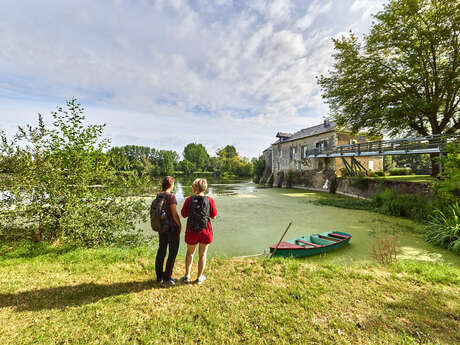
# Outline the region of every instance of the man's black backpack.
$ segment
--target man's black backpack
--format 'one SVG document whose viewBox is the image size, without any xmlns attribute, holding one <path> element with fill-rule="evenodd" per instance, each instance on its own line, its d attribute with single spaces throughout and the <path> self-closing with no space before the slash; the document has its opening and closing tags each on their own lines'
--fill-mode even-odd
<svg viewBox="0 0 460 345">
<path fill-rule="evenodd" d="M 209 214 L 210 210 L 208 197 L 204 196 L 192 196 L 189 206 L 188 213 L 187 227 L 194 231 L 200 231 L 207 228 L 207 226 L 209 219 Z"/>
<path fill-rule="evenodd" d="M 169 221 L 167 215 L 167 201 L 170 194 L 164 193 L 159 193 L 153 201 L 150 208 L 150 217 L 151 227 L 153 231 L 160 232 L 166 232 L 169 228 Z"/>
</svg>

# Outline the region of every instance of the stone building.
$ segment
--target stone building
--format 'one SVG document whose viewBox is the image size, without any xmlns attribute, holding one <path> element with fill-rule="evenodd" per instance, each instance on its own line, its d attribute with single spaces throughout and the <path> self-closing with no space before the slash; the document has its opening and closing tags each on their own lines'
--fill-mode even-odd
<svg viewBox="0 0 460 345">
<path fill-rule="evenodd" d="M 271 170 L 271 174 L 276 174 L 282 171 L 296 170 L 301 171 L 309 170 L 316 171 L 334 171 L 336 176 L 341 176 L 341 169 L 345 167 L 342 157 L 334 158 L 306 158 L 306 152 L 320 148 L 335 148 L 336 146 L 347 145 L 362 143 L 370 141 L 363 135 L 352 135 L 345 131 L 339 131 L 334 122 L 326 119 L 322 124 L 307 128 L 302 129 L 294 133 L 290 133 L 278 132 L 275 136 L 279 139 L 263 152 L 266 162 L 267 170 Z M 371 171 L 383 170 L 383 157 L 356 157 L 356 159 L 366 170 Z M 349 163 L 351 158 L 346 158 Z"/>
</svg>

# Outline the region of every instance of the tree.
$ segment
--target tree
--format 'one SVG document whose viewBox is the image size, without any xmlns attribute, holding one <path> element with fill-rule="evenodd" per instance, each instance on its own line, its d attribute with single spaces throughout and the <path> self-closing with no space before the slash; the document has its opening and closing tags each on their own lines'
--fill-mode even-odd
<svg viewBox="0 0 460 345">
<path fill-rule="evenodd" d="M 162 150 L 158 152 L 157 163 L 158 161 L 158 163 L 160 175 L 165 176 L 169 175 L 173 175 L 175 170 L 175 166 L 177 165 L 179 159 L 179 155 L 174 151 L 168 150 Z"/>
<path fill-rule="evenodd" d="M 145 173 L 152 176 L 156 176 L 160 175 L 160 170 L 159 164 L 160 156 L 160 152 L 151 147 L 132 145 L 128 145 L 120 147 L 113 147 L 108 152 L 112 159 L 112 164 L 118 171 L 129 171 L 136 170 L 139 176 Z"/>
<path fill-rule="evenodd" d="M 196 169 L 195 164 L 187 160 L 184 160 L 178 163 L 178 169 L 184 173 L 185 175 L 189 175 L 193 174 Z"/>
<path fill-rule="evenodd" d="M 195 164 L 196 168 L 200 170 L 204 169 L 206 166 L 208 162 L 209 158 L 209 156 L 205 148 L 202 144 L 190 143 L 184 148 L 183 154 L 184 158 L 185 159 Z"/>
<path fill-rule="evenodd" d="M 364 128 L 370 130 L 372 134 L 387 133 L 393 136 L 399 135 L 414 134 L 423 136 L 454 133 L 460 129 L 459 109 L 460 95 L 459 65 L 460 4 L 453 0 L 440 1 L 436 0 L 392 0 L 375 17 L 376 21 L 371 28 L 369 35 L 365 36 L 361 44 L 353 33 L 347 38 L 333 39 L 335 52 L 333 56 L 336 61 L 329 76 L 321 76 L 318 80 L 333 116 L 339 126 L 349 127 L 355 133 Z M 438 173 L 438 164 L 432 164 L 434 176 Z M 432 162 L 436 158 L 432 155 Z"/>
<path fill-rule="evenodd" d="M 266 167 L 265 157 L 262 155 L 257 158 L 253 158 L 252 161 L 252 162 L 254 169 L 254 182 L 258 184 L 263 175 Z"/>
<path fill-rule="evenodd" d="M 221 149 L 218 149 L 216 153 L 219 158 L 222 159 L 231 159 L 238 156 L 238 154 L 236 148 L 232 145 L 228 145 Z"/>
<path fill-rule="evenodd" d="M 58 107 L 57 111 L 52 113 L 53 121 L 51 128 L 47 127 L 39 114 L 37 126 L 19 127 L 18 133 L 10 140 L 2 133 L 0 148 L 0 172 L 8 164 L 14 163 L 0 180 L 0 190 L 5 192 L 5 197 L 0 200 L 0 235 L 7 237 L 15 237 L 33 232 L 36 240 L 43 238 L 50 240 L 58 239 L 86 246 L 92 246 L 117 242 L 121 239 L 132 238 L 129 234 L 135 235 L 137 222 L 146 218 L 144 201 L 126 197 L 126 188 L 137 186 L 137 174 L 117 172 L 111 164 L 111 157 L 104 152 L 109 146 L 109 140 L 102 138 L 104 125 L 85 125 L 82 107 L 73 98 L 65 108 Z"/>
</svg>

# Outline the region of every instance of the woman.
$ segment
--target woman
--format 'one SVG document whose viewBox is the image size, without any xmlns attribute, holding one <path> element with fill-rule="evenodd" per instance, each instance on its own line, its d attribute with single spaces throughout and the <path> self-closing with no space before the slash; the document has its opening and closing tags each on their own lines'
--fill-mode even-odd
<svg viewBox="0 0 460 345">
<path fill-rule="evenodd" d="M 192 191 L 194 195 L 186 199 L 180 213 L 184 218 L 188 217 L 185 236 L 185 242 L 187 243 L 186 264 L 186 270 L 185 275 L 182 279 L 184 283 L 191 283 L 190 273 L 194 255 L 197 244 L 199 245 L 199 254 L 198 269 L 196 283 L 201 284 L 206 278 L 203 274 L 206 264 L 206 256 L 208 245 L 212 243 L 213 237 L 210 218 L 214 219 L 217 215 L 217 211 L 214 200 L 211 197 L 203 196 L 207 188 L 207 183 L 206 179 L 197 178 L 192 185 Z"/>
<path fill-rule="evenodd" d="M 182 226 L 177 211 L 177 202 L 175 196 L 171 192 L 174 187 L 175 179 L 170 176 L 166 176 L 162 182 L 162 194 L 166 196 L 166 212 L 169 225 L 169 229 L 163 232 L 159 232 L 159 244 L 155 264 L 155 269 L 158 283 L 162 283 L 166 287 L 167 287 L 177 284 L 177 279 L 172 278 L 172 274 L 175 261 L 179 247 L 180 234 Z M 169 253 L 165 269 L 163 270 L 165 256 L 168 248 L 169 248 Z"/>
</svg>

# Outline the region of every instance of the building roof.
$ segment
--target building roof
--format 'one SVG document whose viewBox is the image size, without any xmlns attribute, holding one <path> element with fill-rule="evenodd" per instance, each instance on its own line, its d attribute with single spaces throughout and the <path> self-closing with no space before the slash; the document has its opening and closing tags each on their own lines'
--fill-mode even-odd
<svg viewBox="0 0 460 345">
<path fill-rule="evenodd" d="M 276 135 L 276 137 L 281 138 L 289 138 L 293 135 L 292 133 L 282 132 L 278 132 Z"/>
<path fill-rule="evenodd" d="M 270 146 L 264 150 L 263 151 L 263 152 L 267 151 L 272 150 L 272 146 Z"/>
<path fill-rule="evenodd" d="M 276 136 L 280 138 L 282 137 L 278 134 L 289 134 L 289 137 L 283 136 L 284 140 L 282 142 L 288 142 L 309 137 L 336 130 L 336 125 L 334 121 L 329 121 L 325 120 L 322 124 L 302 129 L 294 134 L 278 132 Z M 280 143 L 280 139 L 279 138 L 274 144 Z"/>
</svg>

